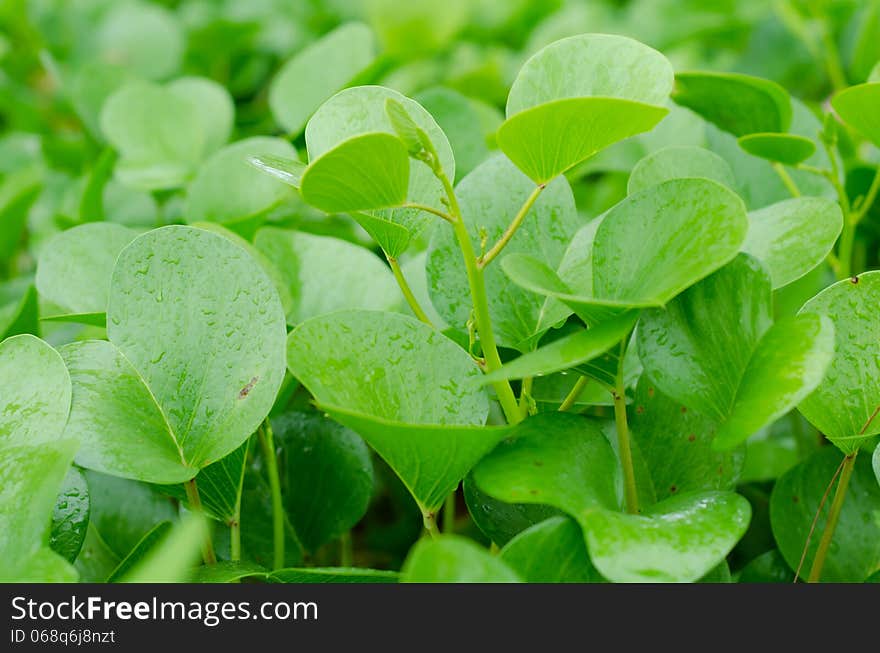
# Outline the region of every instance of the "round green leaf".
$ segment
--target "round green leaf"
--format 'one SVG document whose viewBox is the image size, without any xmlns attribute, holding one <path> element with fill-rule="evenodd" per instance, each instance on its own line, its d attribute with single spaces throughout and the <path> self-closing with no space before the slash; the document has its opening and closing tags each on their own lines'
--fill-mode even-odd
<svg viewBox="0 0 880 653">
<path fill-rule="evenodd" d="M 39 293 L 45 298 L 68 310 L 72 314 L 102 314 L 106 312 L 112 271 L 119 254 L 139 233 L 121 225 L 103 222 L 97 222 L 80 225 L 57 234 L 41 249 L 37 265 L 36 284 Z"/>
<path fill-rule="evenodd" d="M 113 5 L 97 27 L 97 47 L 101 58 L 107 62 L 123 66 L 148 79 L 163 79 L 173 74 L 180 68 L 185 48 L 185 40 L 182 27 L 177 18 L 166 8 L 145 2 L 135 1 Z"/>
<path fill-rule="evenodd" d="M 312 317 L 343 309 L 394 310 L 402 301 L 401 293 L 388 266 L 369 250 L 340 239 L 266 226 L 258 231 L 254 240 L 255 245 L 276 267 L 292 299 L 287 315 L 288 324 L 295 325 Z"/>
<path fill-rule="evenodd" d="M 834 323 L 837 344 L 826 377 L 811 394 L 797 406 L 800 412 L 845 454 L 855 452 L 869 437 L 880 433 L 880 421 L 877 417 L 880 404 L 880 340 L 877 336 L 877 325 L 880 320 L 880 271 L 873 271 L 839 282 L 821 292 L 803 306 L 800 313 L 813 313 L 825 316 Z"/>
<path fill-rule="evenodd" d="M 706 490 L 733 490 L 745 463 L 745 451 L 741 448 L 720 452 L 711 447 L 718 426 L 717 422 L 673 400 L 659 390 L 644 374 L 637 385 L 633 402 L 629 407 L 629 422 L 634 443 L 638 446 L 650 474 L 657 497 L 661 499 L 690 492 Z"/>
<path fill-rule="evenodd" d="M 90 61 L 85 63 L 64 80 L 66 90 L 74 109 L 85 125 L 97 140 L 103 142 L 104 138 L 99 125 L 101 109 L 106 99 L 122 85 L 133 80 L 137 77 L 129 70 L 120 66 L 97 61 Z"/>
<path fill-rule="evenodd" d="M 506 563 L 528 583 L 592 583 L 604 581 L 591 562 L 585 546 L 584 538 L 580 528 L 576 522 L 566 517 L 553 517 L 529 528 L 518 535 L 505 545 L 500 554 L 500 559 Z"/>
<path fill-rule="evenodd" d="M 334 93 L 347 85 L 373 62 L 376 49 L 373 34 L 365 24 L 353 22 L 339 26 L 295 55 L 283 65 L 270 84 L 268 100 L 273 117 L 293 137 L 301 132 L 309 118 L 321 104 Z"/>
<path fill-rule="evenodd" d="M 757 133 L 786 132 L 791 124 L 792 116 L 791 100 L 787 91 L 779 85 L 769 80 L 737 73 L 705 72 L 682 72 L 675 75 L 675 88 L 672 95 L 675 102 L 692 110 L 721 129 L 738 137 Z"/>
<path fill-rule="evenodd" d="M 71 400 L 71 380 L 61 356 L 45 342 L 28 333 L 7 338 L 0 345 L 0 386 L 3 390 L 0 396 L 0 445 L 40 445 L 55 441 L 61 436 L 68 418 Z"/>
<path fill-rule="evenodd" d="M 823 568 L 822 582 L 861 582 L 880 568 L 880 523 L 876 520 L 877 508 L 880 503 L 880 491 L 867 457 L 857 458 L 830 548 Z M 841 461 L 841 454 L 833 448 L 824 447 L 777 480 L 770 501 L 770 517 L 773 534 L 781 552 L 791 569 L 797 569 L 814 517 L 828 485 Z M 809 572 L 827 519 L 831 503 L 830 499 L 825 501 L 810 542 L 801 572 L 804 576 Z"/>
<path fill-rule="evenodd" d="M 481 240 L 491 245 L 500 239 L 523 204 L 535 189 L 535 185 L 504 156 L 498 154 L 484 162 L 458 184 L 456 195 L 475 250 L 479 251 Z M 554 269 L 559 265 L 569 243 L 584 221 L 577 213 L 571 189 L 566 179 L 560 178 L 551 182 L 542 192 L 503 251 L 506 256 L 512 253 L 532 253 Z M 550 326 L 542 323 L 546 299 L 512 284 L 499 265 L 490 265 L 483 269 L 493 330 L 500 345 L 527 351 L 533 348 L 536 340 Z M 464 332 L 472 311 L 472 301 L 467 278 L 461 259 L 461 253 L 452 229 L 435 229 L 429 248 L 427 266 L 428 286 L 432 303 L 446 322 Z"/>
<path fill-rule="evenodd" d="M 263 155 L 286 157 L 296 157 L 296 150 L 286 141 L 277 138 L 253 137 L 226 146 L 209 158 L 200 168 L 195 178 L 188 188 L 184 216 L 188 222 L 209 221 L 224 223 L 241 221 L 264 213 L 275 206 L 291 193 L 286 185 L 248 164 L 248 156 Z"/>
<path fill-rule="evenodd" d="M 417 94 L 415 98 L 435 119 L 448 138 L 455 157 L 457 177 L 463 178 L 485 160 L 489 155 L 487 139 L 479 109 L 473 100 L 451 89 L 443 87 L 433 87 Z"/>
<path fill-rule="evenodd" d="M 225 87 L 207 77 L 182 77 L 168 84 L 167 89 L 189 103 L 192 112 L 197 115 L 204 135 L 203 154 L 208 155 L 222 147 L 229 139 L 233 126 L 235 109 L 233 99 Z"/>
<path fill-rule="evenodd" d="M 280 415 L 272 419 L 276 440 L 282 451 L 281 462 L 286 472 L 285 507 L 298 537 L 307 550 L 316 551 L 320 546 L 345 533 L 365 515 L 373 490 L 373 470 L 369 449 L 357 434 L 319 415 L 292 412 Z"/>
<path fill-rule="evenodd" d="M 737 140 L 741 148 L 751 155 L 772 161 L 794 166 L 808 159 L 816 150 L 815 143 L 808 138 L 792 134 L 774 133 L 756 133 L 742 136 Z"/>
<path fill-rule="evenodd" d="M 187 481 L 199 470 L 235 450 L 257 427 L 272 406 L 284 375 L 283 354 L 286 331 L 282 306 L 273 285 L 248 252 L 222 236 L 192 227 L 170 226 L 141 235 L 120 253 L 112 278 L 107 322 L 109 342 L 84 342 L 65 347 L 65 356 L 76 380 L 76 399 L 69 428 L 85 442 L 78 459 L 83 466 L 121 476 L 165 484 Z"/>
<path fill-rule="evenodd" d="M 880 147 L 880 82 L 875 81 L 851 87 L 840 92 L 832 98 L 831 103 L 837 113 L 844 122 L 866 137 L 877 146 Z"/>
<path fill-rule="evenodd" d="M 377 132 L 365 134 L 350 138 L 310 162 L 301 179 L 301 191 L 303 198 L 310 204 L 329 213 L 372 210 L 398 206 L 406 202 L 410 171 L 409 155 L 403 143 L 395 136 Z"/>
<path fill-rule="evenodd" d="M 726 161 L 715 153 L 700 147 L 690 146 L 670 146 L 655 151 L 641 159 L 631 171 L 627 187 L 627 194 L 637 193 L 645 189 L 672 179 L 689 178 L 704 178 L 713 180 L 731 189 L 735 189 L 736 183 L 733 173 Z"/>
<path fill-rule="evenodd" d="M 392 467 L 425 511 L 436 510 L 472 466 L 510 430 L 504 427 L 483 427 L 488 413 L 488 399 L 477 383 L 480 373 L 466 352 L 430 327 L 413 318 L 397 314 L 366 311 L 342 311 L 306 320 L 290 334 L 288 342 L 288 365 L 291 372 L 311 392 L 320 408 L 359 434 Z"/>
<path fill-rule="evenodd" d="M 71 563 L 76 559 L 82 547 L 86 534 L 89 521 L 90 504 L 88 484 L 84 475 L 78 468 L 70 467 L 62 483 L 53 511 L 49 540 L 49 547 Z"/>
<path fill-rule="evenodd" d="M 512 583 L 521 582 L 521 578 L 508 564 L 471 541 L 459 536 L 444 535 L 434 540 L 422 539 L 413 548 L 404 563 L 401 574 L 401 582 L 418 583 Z"/>
<path fill-rule="evenodd" d="M 394 0 L 366 0 L 364 8 L 372 26 L 376 31 L 385 52 L 398 56 L 414 56 L 430 53 L 451 43 L 459 30 L 467 24 L 470 5 L 466 0 L 448 0 L 441 4 L 431 0 L 411 0 L 402 4 Z"/>
<path fill-rule="evenodd" d="M 842 229 L 843 217 L 838 203 L 827 199 L 812 197 L 800 197 L 783 201 L 749 213 L 749 228 L 742 250 L 762 261 L 770 273 L 774 289 L 784 286 L 802 277 L 823 262 L 833 247 Z"/>
</svg>

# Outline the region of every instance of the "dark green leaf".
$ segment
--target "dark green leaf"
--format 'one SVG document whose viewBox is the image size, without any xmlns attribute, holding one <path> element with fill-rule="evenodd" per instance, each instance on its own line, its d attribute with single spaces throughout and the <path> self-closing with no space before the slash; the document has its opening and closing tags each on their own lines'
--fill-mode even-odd
<svg viewBox="0 0 880 653">
<path fill-rule="evenodd" d="M 83 473 L 75 467 L 71 467 L 66 474 L 54 507 L 49 539 L 49 547 L 69 562 L 73 563 L 80 551 L 86 536 L 89 519 L 90 506 L 88 485 Z"/>
</svg>

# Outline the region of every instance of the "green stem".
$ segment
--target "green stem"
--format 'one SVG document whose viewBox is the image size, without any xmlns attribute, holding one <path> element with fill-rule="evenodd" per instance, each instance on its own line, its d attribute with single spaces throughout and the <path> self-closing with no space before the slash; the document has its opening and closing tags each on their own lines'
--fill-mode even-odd
<svg viewBox="0 0 880 653">
<path fill-rule="evenodd" d="M 853 473 L 858 451 L 846 456 L 824 530 L 815 555 L 807 582 L 814 583 L 819 582 L 826 559 L 845 499 L 850 479 Z"/>
<path fill-rule="evenodd" d="M 474 317 L 488 373 L 501 369 L 502 364 L 492 328 L 484 277 L 478 266 L 474 249 L 451 183 L 445 173 L 440 168 L 436 173 L 444 187 L 454 221 L 453 227 L 464 261 L 474 308 Z M 517 400 L 508 381 L 499 381 L 492 384 L 508 422 L 513 425 L 522 421 Z"/>
<path fill-rule="evenodd" d="M 340 536 L 340 566 L 345 567 L 349 567 L 353 566 L 353 543 L 351 533 L 351 531 L 347 531 Z"/>
<path fill-rule="evenodd" d="M 415 209 L 427 212 L 437 216 L 448 222 L 453 223 L 455 221 L 454 217 L 445 212 L 428 205 L 408 202 L 400 206 L 402 208 L 406 208 Z"/>
<path fill-rule="evenodd" d="M 573 407 L 577 400 L 584 390 L 589 382 L 589 378 L 585 376 L 580 376 L 579 378 L 563 401 L 558 410 L 561 412 L 565 412 L 569 410 Z"/>
<path fill-rule="evenodd" d="M 484 254 L 477 261 L 477 265 L 480 270 L 484 269 L 499 254 L 512 238 L 524 220 L 526 216 L 546 186 L 546 184 L 540 184 L 533 190 L 499 240 Z"/>
<path fill-rule="evenodd" d="M 426 313 L 420 305 L 405 277 L 396 258 L 390 256 L 386 253 L 386 258 L 403 295 L 410 308 L 418 319 L 429 326 L 434 326 Z"/>
<path fill-rule="evenodd" d="M 456 490 L 453 490 L 447 497 L 444 504 L 443 515 L 442 529 L 444 533 L 454 533 L 456 516 Z"/>
<path fill-rule="evenodd" d="M 856 230 L 856 226 L 851 219 L 850 215 L 844 214 L 844 223 L 839 242 L 838 249 L 838 273 L 841 280 L 852 276 L 852 269 L 853 249 Z"/>
<path fill-rule="evenodd" d="M 438 529 L 436 521 L 436 513 L 423 510 L 422 512 L 424 528 L 430 535 L 434 539 L 440 536 L 440 532 Z"/>
<path fill-rule="evenodd" d="M 284 515 L 280 482 L 273 432 L 268 420 L 265 420 L 263 425 L 258 431 L 258 436 L 266 463 L 268 478 L 270 486 L 272 505 L 273 537 L 273 569 L 280 569 L 284 567 L 285 551 Z"/>
<path fill-rule="evenodd" d="M 783 165 L 775 161 L 772 166 L 792 196 L 793 197 L 800 197 L 801 193 L 793 179 Z"/>
<path fill-rule="evenodd" d="M 872 183 L 868 191 L 859 204 L 853 216 L 853 220 L 857 224 L 862 220 L 873 205 L 880 193 L 880 166 L 879 164 L 873 178 Z"/>
<path fill-rule="evenodd" d="M 522 380 L 519 402 L 519 408 L 522 418 L 525 419 L 529 414 L 531 401 L 530 401 L 534 378 L 532 377 L 527 377 Z"/>
<path fill-rule="evenodd" d="M 639 512 L 637 489 L 629 433 L 626 410 L 625 387 L 623 375 L 623 365 L 626 342 L 626 338 L 621 344 L 617 375 L 614 389 L 612 393 L 614 406 L 615 422 L 618 441 L 618 451 L 623 472 L 626 509 L 628 513 L 635 514 Z"/>
<path fill-rule="evenodd" d="M 189 505 L 195 513 L 204 514 L 204 510 L 201 501 L 197 485 L 196 478 L 192 479 L 184 483 L 185 490 Z M 214 551 L 210 533 L 207 533 L 202 543 L 202 554 L 203 560 L 206 565 L 213 565 L 217 563 L 216 555 Z"/>
<path fill-rule="evenodd" d="M 240 561 L 241 557 L 241 535 L 240 514 L 237 514 L 230 523 L 230 559 L 234 562 Z"/>
</svg>

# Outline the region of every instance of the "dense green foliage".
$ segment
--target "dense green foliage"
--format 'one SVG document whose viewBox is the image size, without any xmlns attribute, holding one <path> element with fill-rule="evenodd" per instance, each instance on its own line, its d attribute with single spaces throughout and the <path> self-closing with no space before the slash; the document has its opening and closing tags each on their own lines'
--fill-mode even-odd
<svg viewBox="0 0 880 653">
<path fill-rule="evenodd" d="M 880 1 L 476 0 L 217 0 L 11 0 L 0 11 L 0 581 L 397 582 L 865 582 L 880 568 Z"/>
</svg>

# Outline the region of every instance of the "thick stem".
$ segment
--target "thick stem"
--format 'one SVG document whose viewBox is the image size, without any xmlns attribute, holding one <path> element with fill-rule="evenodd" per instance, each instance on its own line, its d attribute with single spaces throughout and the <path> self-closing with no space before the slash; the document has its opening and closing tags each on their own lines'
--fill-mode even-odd
<svg viewBox="0 0 880 653">
<path fill-rule="evenodd" d="M 274 435 L 270 424 L 267 419 L 258 431 L 258 436 L 266 463 L 272 503 L 273 541 L 273 569 L 280 569 L 284 567 L 285 551 L 284 514 L 277 459 L 274 442 Z"/>
<path fill-rule="evenodd" d="M 589 378 L 585 376 L 580 376 L 579 378 L 563 401 L 558 410 L 561 412 L 566 412 L 572 408 L 586 387 L 589 382 Z"/>
<path fill-rule="evenodd" d="M 429 326 L 434 326 L 426 313 L 420 305 L 405 277 L 396 258 L 389 256 L 386 252 L 386 258 L 403 295 L 410 308 L 418 319 Z"/>
<path fill-rule="evenodd" d="M 626 339 L 621 345 L 615 388 L 612 393 L 614 405 L 615 423 L 618 441 L 618 452 L 623 472 L 626 509 L 628 513 L 635 514 L 639 512 L 638 498 L 626 411 L 625 388 L 623 376 L 623 365 Z"/>
<path fill-rule="evenodd" d="M 442 529 L 445 534 L 453 533 L 455 529 L 456 513 L 456 490 L 453 490 L 447 497 L 444 504 L 443 513 Z"/>
<path fill-rule="evenodd" d="M 783 165 L 775 161 L 772 165 L 774 169 L 788 190 L 792 197 L 800 197 L 801 193 L 793 179 Z"/>
<path fill-rule="evenodd" d="M 204 514 L 204 510 L 201 501 L 197 485 L 196 479 L 194 478 L 184 483 L 186 495 L 191 508 L 196 513 Z M 206 565 L 215 565 L 217 561 L 212 542 L 210 532 L 207 532 L 202 543 L 202 554 L 203 560 Z"/>
<path fill-rule="evenodd" d="M 814 583 L 819 582 L 826 559 L 829 550 L 845 499 L 850 479 L 853 473 L 858 450 L 846 457 L 844 463 L 822 536 L 818 546 L 807 582 Z"/>
<path fill-rule="evenodd" d="M 464 221 L 451 182 L 442 170 L 436 174 L 444 186 L 452 214 L 455 219 L 453 227 L 464 261 L 474 308 L 474 318 L 488 372 L 496 371 L 501 368 L 502 364 L 492 328 L 487 296 L 483 274 L 477 265 L 477 260 L 471 239 Z M 500 381 L 492 384 L 508 422 L 512 424 L 518 423 L 522 420 L 517 401 L 508 381 Z"/>
<path fill-rule="evenodd" d="M 422 513 L 424 527 L 431 537 L 435 539 L 440 536 L 436 521 L 436 513 L 423 510 Z"/>
<path fill-rule="evenodd" d="M 546 184 L 540 184 L 533 190 L 499 240 L 484 254 L 478 259 L 477 263 L 478 269 L 484 269 L 499 254 L 512 238 L 539 196 L 546 186 Z"/>
</svg>

